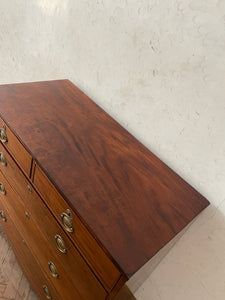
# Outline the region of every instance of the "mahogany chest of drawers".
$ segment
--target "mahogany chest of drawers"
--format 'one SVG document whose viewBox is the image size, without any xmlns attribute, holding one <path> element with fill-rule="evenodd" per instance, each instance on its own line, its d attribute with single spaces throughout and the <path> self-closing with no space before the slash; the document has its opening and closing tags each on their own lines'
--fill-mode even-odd
<svg viewBox="0 0 225 300">
<path fill-rule="evenodd" d="M 113 299 L 124 283 L 210 203 L 161 161 L 68 80 L 5 85 L 0 86 L 0 104 L 1 110 L 0 125 L 0 223 L 4 229 L 25 275 L 41 299 L 61 299 L 94 300 Z"/>
</svg>

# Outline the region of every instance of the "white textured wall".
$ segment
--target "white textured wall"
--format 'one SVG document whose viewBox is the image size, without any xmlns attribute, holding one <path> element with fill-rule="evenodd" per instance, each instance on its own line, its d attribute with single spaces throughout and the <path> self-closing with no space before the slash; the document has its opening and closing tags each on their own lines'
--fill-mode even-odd
<svg viewBox="0 0 225 300">
<path fill-rule="evenodd" d="M 225 290 L 225 129 L 225 0 L 219 0 L 135 0 L 35 0 L 0 0 L 0 83 L 7 83 L 68 78 L 76 84 L 164 161 L 209 199 L 212 204 L 196 221 L 137 292 L 135 296 L 139 300 L 207 300 L 211 299 L 224 300 Z"/>
</svg>

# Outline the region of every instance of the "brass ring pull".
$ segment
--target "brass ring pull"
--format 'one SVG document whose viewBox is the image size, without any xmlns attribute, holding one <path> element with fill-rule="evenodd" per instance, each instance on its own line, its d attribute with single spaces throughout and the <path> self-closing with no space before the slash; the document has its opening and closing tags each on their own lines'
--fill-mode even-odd
<svg viewBox="0 0 225 300">
<path fill-rule="evenodd" d="M 59 276 L 58 272 L 56 268 L 56 267 L 53 262 L 48 262 L 48 266 L 51 274 L 54 278 L 58 278 Z"/>
<path fill-rule="evenodd" d="M 6 127 L 4 123 L 2 126 L 2 128 L 0 128 L 0 139 L 2 143 L 6 143 L 8 141 L 6 133 Z"/>
<path fill-rule="evenodd" d="M 7 164 L 6 159 L 3 153 L 1 151 L 0 153 L 0 163 L 4 166 L 8 165 Z"/>
<path fill-rule="evenodd" d="M 66 246 L 64 241 L 60 235 L 55 235 L 55 239 L 56 245 L 59 251 L 65 254 L 66 254 L 67 251 Z"/>
<path fill-rule="evenodd" d="M 0 182 L 0 191 L 4 196 L 6 193 L 6 191 L 4 186 L 3 183 Z"/>
<path fill-rule="evenodd" d="M 52 299 L 50 292 L 47 286 L 45 285 L 44 284 L 43 289 L 47 299 Z"/>
<path fill-rule="evenodd" d="M 73 232 L 74 230 L 73 222 L 72 221 L 73 217 L 71 212 L 68 208 L 66 212 L 67 213 L 62 213 L 61 215 L 61 219 L 63 224 L 65 228 L 68 232 Z"/>
<path fill-rule="evenodd" d="M 7 220 L 5 215 L 3 211 L 1 209 L 0 214 L 1 218 L 3 222 L 6 222 Z"/>
</svg>

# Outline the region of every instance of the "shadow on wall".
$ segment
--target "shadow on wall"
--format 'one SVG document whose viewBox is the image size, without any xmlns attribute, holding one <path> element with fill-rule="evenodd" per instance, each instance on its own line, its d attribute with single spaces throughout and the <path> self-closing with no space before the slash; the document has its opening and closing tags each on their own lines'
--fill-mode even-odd
<svg viewBox="0 0 225 300">
<path fill-rule="evenodd" d="M 141 289 L 134 292 L 135 297 L 126 285 L 117 296 L 115 300 L 137 300 L 141 295 L 141 290 L 145 290 L 145 295 L 149 295 L 148 300 L 169 299 L 180 299 L 184 300 L 191 299 L 197 299 L 212 300 L 212 294 L 208 291 L 213 291 L 214 299 L 221 300 L 225 298 L 221 296 L 224 289 L 224 280 L 220 280 L 225 277 L 225 201 L 217 208 L 211 205 L 202 212 L 173 244 L 169 249 L 166 256 L 162 257 L 164 263 L 159 263 L 154 270 L 152 274 L 148 274 L 148 277 L 142 282 Z M 160 285 L 154 286 L 160 279 Z M 157 288 L 160 290 L 157 293 Z M 161 298 L 159 298 L 159 292 Z"/>
<path fill-rule="evenodd" d="M 134 296 L 130 291 L 126 285 L 124 285 L 124 286 L 117 295 L 115 299 L 113 300 L 137 300 Z"/>
<path fill-rule="evenodd" d="M 136 289 L 131 292 L 129 288 L 125 285 L 117 295 L 115 300 L 133 300 L 142 299 L 141 294 L 142 289 L 149 298 L 142 298 L 147 300 L 170 299 L 180 299 L 184 300 L 193 299 L 200 299 L 209 300 L 213 299 L 224 300 L 224 294 L 225 262 L 225 200 L 218 209 L 212 205 L 203 211 L 185 231 L 183 235 L 175 241 L 173 239 L 166 256 L 162 251 L 163 257 L 163 263 L 153 264 L 154 269 L 150 268 L 147 269 L 147 277 L 143 281 L 140 289 Z M 1 236 L 4 240 L 5 236 L 0 227 Z M 134 284 L 131 284 L 130 288 L 134 288 Z M 149 270 L 154 272 L 151 274 L 148 273 Z M 160 281 L 160 285 L 154 284 Z M 157 288 L 160 290 L 160 297 Z"/>
</svg>

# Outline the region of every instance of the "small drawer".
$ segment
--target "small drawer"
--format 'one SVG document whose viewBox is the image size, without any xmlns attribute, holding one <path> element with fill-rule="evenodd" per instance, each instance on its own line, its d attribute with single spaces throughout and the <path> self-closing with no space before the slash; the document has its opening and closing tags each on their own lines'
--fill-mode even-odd
<svg viewBox="0 0 225 300">
<path fill-rule="evenodd" d="M 60 298 L 54 287 L 50 281 L 41 268 L 26 244 L 23 238 L 17 229 L 17 228 L 11 219 L 9 214 L 6 208 L 2 202 L 0 197 L 0 211 L 3 212 L 5 219 L 0 216 L 0 223 L 6 233 L 9 240 L 18 262 L 31 285 L 37 293 L 41 299 L 63 300 L 63 298 Z"/>
<path fill-rule="evenodd" d="M 73 213 L 74 219 L 73 217 L 74 232 L 70 233 L 66 231 L 69 235 L 71 239 L 75 242 L 76 246 L 85 258 L 90 266 L 95 272 L 97 276 L 103 283 L 106 289 L 110 291 L 114 286 L 120 277 L 120 273 L 99 245 L 76 215 Z M 61 215 L 67 212 L 68 206 L 64 199 L 60 195 L 48 180 L 42 171 L 36 165 L 35 172 L 34 183 L 39 190 L 49 208 L 57 219 L 61 224 Z M 28 179 L 26 179 L 13 160 L 1 144 L 0 145 L 0 150 L 3 154 L 7 164 L 5 165 L 0 164 L 0 169 L 4 175 L 20 196 L 25 200 L 31 192 L 29 190 L 31 186 Z"/>
<path fill-rule="evenodd" d="M 31 163 L 32 159 L 31 156 L 23 146 L 5 122 L 0 118 L 0 140 L 1 142 L 7 149 L 13 157 L 18 163 L 22 169 L 28 176 L 30 175 Z"/>
<path fill-rule="evenodd" d="M 95 270 L 97 275 L 104 284 L 105 287 L 110 291 L 114 286 L 122 274 L 120 272 L 106 254 L 99 244 L 73 210 L 69 207 L 67 203 L 59 193 L 43 172 L 37 164 L 35 167 L 34 180 L 34 184 L 42 196 L 47 205 L 52 212 L 56 218 L 62 225 L 63 228 L 70 238 L 73 240 L 77 247 L 90 265 Z M 72 220 L 69 219 L 72 217 Z"/>
<path fill-rule="evenodd" d="M 0 170 L 4 175 L 10 182 L 13 187 L 17 190 L 17 192 L 23 195 L 25 189 L 25 185 L 28 189 L 29 181 L 29 180 L 25 178 L 25 177 L 20 170 L 11 156 L 6 150 L 2 144 L 0 142 L 0 151 L 1 155 L 0 157 L 3 157 L 4 159 L 4 163 L 0 163 Z"/>
<path fill-rule="evenodd" d="M 35 191 L 31 188 L 28 192 L 27 196 L 22 198 L 17 195 L 10 186 L 8 182 L 0 171 L 0 187 L 4 185 L 4 192 L 0 196 L 6 207 L 10 213 L 17 226 L 23 234 L 25 240 L 39 261 L 45 272 L 49 274 L 50 279 L 58 291 L 63 297 L 63 299 L 71 299 L 73 297 L 78 299 L 93 300 L 104 300 L 107 294 L 86 263 L 64 233 Z M 58 250 L 57 245 L 58 245 L 62 251 L 62 244 L 65 243 L 66 253 L 64 253 Z M 56 236 L 62 240 L 58 239 L 56 245 Z"/>
</svg>

